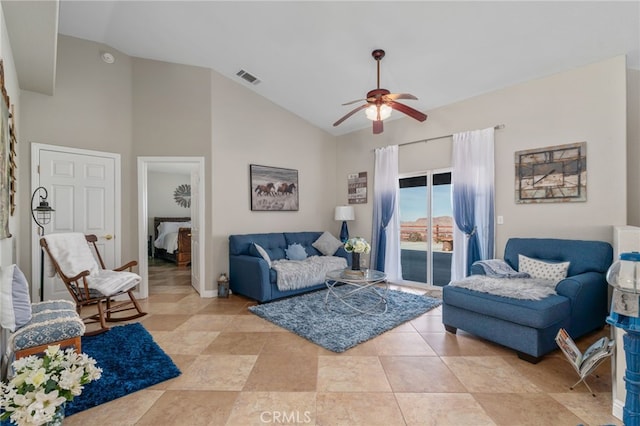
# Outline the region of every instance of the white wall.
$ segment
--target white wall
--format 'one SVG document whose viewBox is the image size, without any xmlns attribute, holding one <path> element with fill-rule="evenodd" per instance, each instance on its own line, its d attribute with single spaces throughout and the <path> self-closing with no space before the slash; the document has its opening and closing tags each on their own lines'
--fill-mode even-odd
<svg viewBox="0 0 640 426">
<path fill-rule="evenodd" d="M 174 191 L 179 185 L 190 184 L 190 175 L 186 174 L 157 172 L 150 171 L 148 174 L 148 205 L 147 205 L 149 229 L 147 234 L 152 236 L 155 234 L 153 229 L 154 221 L 154 217 L 191 217 L 191 209 L 187 207 L 183 207 L 177 204 L 174 199 Z"/>
<path fill-rule="evenodd" d="M 524 83 L 479 96 L 428 112 L 429 118 L 424 124 L 407 118 L 385 123 L 385 131 L 380 135 L 372 135 L 370 128 L 338 138 L 336 202 L 346 202 L 345 178 L 348 173 L 369 171 L 369 188 L 372 193 L 374 148 L 503 124 L 506 128 L 496 131 L 496 214 L 504 216 L 505 224 L 497 226 L 496 255 L 501 256 L 507 239 L 514 236 L 573 238 L 612 241 L 612 226 L 626 224 L 627 177 L 626 172 L 626 79 L 625 58 L 621 56 L 577 69 Z M 580 203 L 515 204 L 514 151 L 569 143 L 587 141 L 588 201 Z M 450 166 L 451 138 L 400 147 L 400 172 L 409 172 Z M 372 201 L 365 205 L 356 206 L 356 220 L 349 225 L 353 233 L 371 236 Z"/>
</svg>

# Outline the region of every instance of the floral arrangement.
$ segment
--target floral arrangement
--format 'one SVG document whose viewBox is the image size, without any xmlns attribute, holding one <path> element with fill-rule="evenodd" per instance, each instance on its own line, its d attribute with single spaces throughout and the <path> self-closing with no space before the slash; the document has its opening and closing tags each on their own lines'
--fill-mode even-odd
<svg viewBox="0 0 640 426">
<path fill-rule="evenodd" d="M 361 237 L 356 237 L 348 239 L 345 243 L 344 247 L 347 252 L 363 253 L 368 254 L 371 248 L 369 243 L 365 239 Z"/>
<path fill-rule="evenodd" d="M 14 423 L 21 425 L 41 425 L 52 420 L 59 407 L 81 394 L 84 385 L 101 377 L 102 369 L 96 366 L 96 361 L 85 354 L 78 354 L 71 348 L 61 351 L 59 345 L 48 346 L 43 357 L 30 356 L 16 360 L 12 365 L 16 375 L 7 383 L 0 383 L 0 420 L 10 419 Z"/>
</svg>

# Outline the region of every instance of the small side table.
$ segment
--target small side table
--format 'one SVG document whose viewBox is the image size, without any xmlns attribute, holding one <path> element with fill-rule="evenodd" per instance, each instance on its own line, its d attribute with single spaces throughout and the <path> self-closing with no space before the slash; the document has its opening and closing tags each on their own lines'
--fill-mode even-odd
<svg viewBox="0 0 640 426">
<path fill-rule="evenodd" d="M 328 291 L 325 297 L 325 308 L 329 309 L 328 305 L 330 296 L 332 297 L 356 312 L 363 314 L 382 314 L 387 312 L 387 301 L 386 299 L 389 286 L 386 280 L 386 273 L 372 269 L 360 271 L 361 275 L 348 269 L 332 270 L 326 274 L 325 281 Z M 359 307 L 354 304 L 356 296 L 363 293 L 367 293 L 373 296 L 373 303 L 365 307 Z M 336 291 L 336 286 L 349 286 L 348 290 L 340 292 Z M 374 312 L 381 304 L 385 306 L 383 312 Z"/>
</svg>

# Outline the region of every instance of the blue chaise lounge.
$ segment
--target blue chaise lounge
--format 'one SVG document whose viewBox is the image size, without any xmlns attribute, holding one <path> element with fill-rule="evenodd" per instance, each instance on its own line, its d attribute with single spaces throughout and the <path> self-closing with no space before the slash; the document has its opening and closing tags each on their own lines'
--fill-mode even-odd
<svg viewBox="0 0 640 426">
<path fill-rule="evenodd" d="M 459 329 L 516 350 L 520 358 L 536 364 L 544 355 L 556 349 L 555 336 L 560 328 L 566 329 L 571 337 L 577 338 L 604 326 L 608 308 L 608 287 L 605 277 L 607 271 L 612 262 L 613 251 L 611 245 L 607 242 L 540 238 L 510 238 L 505 246 L 504 259 L 513 269 L 518 270 L 518 254 L 550 262 L 570 262 L 567 277 L 556 284 L 556 294 L 540 300 L 525 300 L 494 295 L 460 287 L 448 286 L 443 287 L 443 323 L 447 331 L 454 333 Z M 485 270 L 473 264 L 472 274 L 482 274 Z"/>
</svg>

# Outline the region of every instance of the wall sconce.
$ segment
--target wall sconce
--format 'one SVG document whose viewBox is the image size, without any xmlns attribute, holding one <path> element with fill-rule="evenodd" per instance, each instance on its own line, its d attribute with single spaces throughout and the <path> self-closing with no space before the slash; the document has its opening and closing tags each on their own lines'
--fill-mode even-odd
<svg viewBox="0 0 640 426">
<path fill-rule="evenodd" d="M 34 190 L 31 200 L 32 216 L 39 229 L 38 235 L 44 236 L 44 226 L 50 223 L 52 214 L 55 210 L 49 206 L 48 200 L 48 193 L 45 187 L 39 187 Z M 41 247 L 40 272 L 40 301 L 43 301 L 44 297 L 44 252 Z M 34 207 L 34 200 L 37 194 L 43 190 L 45 196 L 39 195 L 40 201 L 37 207 Z"/>
<path fill-rule="evenodd" d="M 347 225 L 347 221 L 355 220 L 355 211 L 353 206 L 338 206 L 335 208 L 334 219 L 337 221 L 343 220 L 340 235 L 340 239 L 344 244 L 349 238 L 348 228 Z"/>
</svg>

